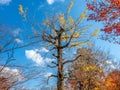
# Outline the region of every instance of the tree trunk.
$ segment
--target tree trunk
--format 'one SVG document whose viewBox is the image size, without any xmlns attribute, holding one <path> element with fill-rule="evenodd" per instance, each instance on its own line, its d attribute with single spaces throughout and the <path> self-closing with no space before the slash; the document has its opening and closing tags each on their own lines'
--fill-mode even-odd
<svg viewBox="0 0 120 90">
<path fill-rule="evenodd" d="M 62 59 L 63 61 L 62 56 L 62 48 L 60 48 L 62 44 L 62 40 L 61 35 L 63 34 L 59 34 L 58 37 L 58 47 L 57 51 L 58 57 L 58 72 L 57 85 L 57 90 L 64 90 L 64 77 L 63 76 L 64 72 L 63 68 L 63 64 Z"/>
</svg>

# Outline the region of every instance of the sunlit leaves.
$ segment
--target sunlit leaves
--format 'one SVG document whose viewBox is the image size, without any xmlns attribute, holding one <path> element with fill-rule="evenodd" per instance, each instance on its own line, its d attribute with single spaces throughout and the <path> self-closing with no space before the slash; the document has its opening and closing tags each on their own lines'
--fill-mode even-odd
<svg viewBox="0 0 120 90">
<path fill-rule="evenodd" d="M 62 14 L 58 16 L 58 19 L 61 25 L 65 25 L 66 24 L 66 20 L 64 18 L 64 14 Z"/>
<path fill-rule="evenodd" d="M 90 65 L 87 66 L 83 69 L 86 71 L 92 71 L 96 69 L 96 66 Z"/>
<path fill-rule="evenodd" d="M 107 88 L 109 90 L 120 90 L 120 71 L 119 70 L 115 70 L 113 71 L 110 73 L 109 73 L 104 82 L 105 84 L 105 88 Z"/>
<path fill-rule="evenodd" d="M 68 18 L 68 20 L 69 24 L 73 24 L 75 21 L 70 15 Z"/>
<path fill-rule="evenodd" d="M 102 90 L 99 88 L 95 88 L 92 90 Z"/>
<path fill-rule="evenodd" d="M 71 10 L 72 6 L 73 8 L 74 3 L 75 2 L 71 1 L 68 7 L 67 13 L 69 14 Z"/>
<path fill-rule="evenodd" d="M 19 5 L 19 12 L 22 14 L 24 14 L 24 11 L 22 5 Z"/>
<path fill-rule="evenodd" d="M 73 36 L 73 38 L 79 38 L 80 34 L 79 32 L 75 32 Z"/>
<path fill-rule="evenodd" d="M 98 29 L 97 29 L 90 35 L 92 36 L 96 36 L 97 38 L 98 34 Z"/>
<path fill-rule="evenodd" d="M 86 9 L 85 11 L 80 14 L 80 21 L 86 19 L 87 17 L 88 10 Z"/>
<path fill-rule="evenodd" d="M 25 20 L 26 16 L 25 9 L 24 11 L 22 4 L 21 6 L 20 4 L 18 9 L 21 15 L 22 15 Z"/>
<path fill-rule="evenodd" d="M 70 35 L 64 35 L 63 34 L 62 39 L 65 41 L 70 38 Z"/>
<path fill-rule="evenodd" d="M 101 90 L 102 80 L 102 79 L 104 75 L 102 68 L 101 69 L 98 63 L 99 62 L 95 62 L 100 58 L 97 58 L 97 54 L 92 52 L 91 49 L 86 49 L 83 48 L 79 49 L 77 54 L 79 54 L 82 56 L 73 64 L 72 68 L 75 70 L 72 70 L 70 80 L 69 78 L 70 82 L 69 82 L 73 90 L 77 90 L 78 86 L 77 88 L 76 85 L 78 82 L 79 80 L 82 86 L 83 90 L 88 90 L 88 88 L 91 90 Z M 72 78 L 72 76 L 74 77 L 76 78 Z M 100 57 L 102 57 L 101 55 Z"/>
<path fill-rule="evenodd" d="M 120 0 L 110 0 L 110 3 L 114 5 L 115 7 L 119 7 L 120 5 Z"/>
<path fill-rule="evenodd" d="M 71 42 L 71 47 L 75 47 L 79 45 L 79 42 L 73 42 L 72 44 Z"/>
<path fill-rule="evenodd" d="M 49 20 L 45 20 L 43 23 L 44 25 L 49 27 L 50 25 Z"/>
<path fill-rule="evenodd" d="M 84 14 L 83 12 L 80 16 L 80 19 L 82 19 L 86 18 L 85 12 Z"/>
</svg>

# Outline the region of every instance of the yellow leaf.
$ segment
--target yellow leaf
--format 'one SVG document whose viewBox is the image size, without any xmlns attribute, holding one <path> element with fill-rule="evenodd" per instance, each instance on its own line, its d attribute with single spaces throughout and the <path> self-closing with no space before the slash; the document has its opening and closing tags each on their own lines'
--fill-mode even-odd
<svg viewBox="0 0 120 90">
<path fill-rule="evenodd" d="M 95 88 L 92 90 L 102 90 L 99 88 Z"/>
<path fill-rule="evenodd" d="M 89 66 L 87 66 L 83 69 L 86 71 L 89 71 L 90 67 L 89 69 Z"/>
<path fill-rule="evenodd" d="M 69 24 L 73 24 L 74 23 L 74 19 L 70 16 L 68 18 Z"/>
<path fill-rule="evenodd" d="M 98 29 L 97 29 L 90 35 L 93 36 L 98 36 Z"/>
<path fill-rule="evenodd" d="M 83 12 L 80 16 L 80 19 L 82 19 L 86 18 L 85 12 L 84 14 Z"/>
<path fill-rule="evenodd" d="M 65 35 L 63 36 L 62 37 L 62 38 L 64 41 L 68 39 L 70 36 L 69 35 Z"/>
<path fill-rule="evenodd" d="M 102 71 L 103 70 L 99 69 L 99 73 L 102 73 Z"/>
<path fill-rule="evenodd" d="M 79 32 L 75 32 L 73 38 L 78 38 L 80 36 Z"/>
<path fill-rule="evenodd" d="M 60 15 L 59 15 L 58 19 L 61 25 L 65 25 L 66 23 L 65 18 L 64 20 L 64 15 L 62 14 Z"/>
<path fill-rule="evenodd" d="M 71 47 L 74 47 L 78 45 L 80 43 L 78 42 L 73 42 L 75 43 L 71 43 Z"/>
<path fill-rule="evenodd" d="M 50 21 L 46 20 L 42 23 L 46 26 L 50 26 L 49 22 Z"/>
<path fill-rule="evenodd" d="M 88 65 L 90 66 L 86 66 L 84 70 L 86 71 L 90 71 L 96 69 L 96 66 L 94 66 Z"/>
<path fill-rule="evenodd" d="M 23 9 L 22 5 L 19 5 L 19 8 L 18 8 L 21 15 L 22 15 L 25 20 L 26 18 L 26 14 L 24 10 Z"/>
<path fill-rule="evenodd" d="M 20 14 L 24 14 L 25 13 L 23 9 L 22 5 L 19 5 L 19 9 L 18 7 Z"/>
<path fill-rule="evenodd" d="M 99 82 L 95 82 L 96 87 L 97 86 L 100 86 L 100 83 Z M 99 90 L 99 88 L 95 88 L 94 90 Z"/>
</svg>

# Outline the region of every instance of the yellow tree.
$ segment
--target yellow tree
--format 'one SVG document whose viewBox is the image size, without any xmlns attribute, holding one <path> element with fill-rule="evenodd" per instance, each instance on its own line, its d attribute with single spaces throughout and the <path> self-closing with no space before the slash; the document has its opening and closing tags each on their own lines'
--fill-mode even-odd
<svg viewBox="0 0 120 90">
<path fill-rule="evenodd" d="M 100 51 L 96 51 L 96 52 L 89 48 L 88 49 L 82 48 L 78 50 L 77 53 L 79 55 L 80 55 L 82 56 L 78 58 L 72 65 L 73 66 L 70 66 L 69 70 L 68 70 L 70 74 L 69 73 L 69 77 L 67 81 L 67 86 L 68 88 L 72 88 L 72 90 L 105 90 L 101 88 L 103 88 L 103 79 L 105 79 L 104 69 L 101 66 L 102 64 L 104 68 L 105 62 L 105 61 L 110 59 L 108 59 L 108 55 L 107 57 L 104 52 Z"/>
<path fill-rule="evenodd" d="M 95 36 L 97 36 L 98 32 L 98 30 L 91 34 L 89 34 L 87 29 L 91 26 L 88 26 L 84 27 L 80 24 L 86 19 L 87 10 L 86 10 L 82 13 L 80 15 L 77 19 L 74 19 L 71 15 L 70 17 L 70 12 L 72 7 L 74 3 L 75 2 L 71 1 L 67 9 L 67 15 L 63 13 L 56 15 L 58 16 L 50 17 L 43 22 L 44 26 L 37 23 L 33 23 L 31 24 L 33 28 L 32 29 L 33 32 L 32 39 L 43 40 L 44 44 L 45 47 L 45 44 L 50 51 L 51 51 L 51 55 L 56 59 L 56 61 L 52 61 L 50 66 L 49 64 L 48 67 L 53 68 L 57 68 L 57 74 L 55 75 L 51 75 L 48 79 L 51 77 L 56 77 L 57 79 L 57 90 L 64 90 L 64 81 L 66 77 L 64 69 L 66 64 L 71 63 L 69 62 L 74 62 L 76 60 L 81 56 L 79 55 L 74 58 L 66 58 L 66 56 L 70 56 L 67 54 L 69 54 L 68 50 L 70 50 L 78 48 L 86 44 L 87 45 L 89 45 L 89 38 Z M 19 10 L 21 14 L 24 18 L 26 20 L 29 22 L 29 20 L 21 4 L 19 7 Z"/>
</svg>

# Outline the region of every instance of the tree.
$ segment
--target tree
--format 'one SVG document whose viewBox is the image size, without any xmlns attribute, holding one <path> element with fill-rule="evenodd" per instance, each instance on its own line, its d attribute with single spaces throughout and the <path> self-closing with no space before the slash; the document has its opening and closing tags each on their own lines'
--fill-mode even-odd
<svg viewBox="0 0 120 90">
<path fill-rule="evenodd" d="M 78 48 L 77 54 L 82 56 L 80 57 L 71 65 L 70 66 L 68 70 L 69 74 L 69 79 L 68 77 L 67 84 L 68 88 L 72 88 L 72 90 L 101 90 L 103 87 L 103 81 L 105 78 L 105 74 L 106 70 L 105 72 L 106 67 L 105 66 L 109 67 L 110 66 L 106 64 L 106 60 L 107 61 L 111 60 L 107 57 L 110 57 L 106 55 L 105 52 L 101 51 L 93 51 L 93 49 L 89 48 L 88 49 L 83 48 L 79 49 Z"/>
<path fill-rule="evenodd" d="M 108 74 L 103 83 L 104 83 L 106 89 L 109 90 L 120 90 L 120 71 L 118 70 L 114 70 Z"/>
<path fill-rule="evenodd" d="M 120 44 L 119 38 L 120 34 L 120 1 L 118 0 L 91 0 L 93 1 L 86 0 L 87 2 L 87 6 L 90 12 L 88 18 L 88 20 L 93 20 L 97 22 L 103 22 L 104 24 L 104 25 L 103 29 L 100 30 L 104 32 L 104 33 L 101 38 L 105 40 L 109 40 L 107 41 Z"/>
<path fill-rule="evenodd" d="M 12 66 L 6 67 L 0 66 L 0 69 L 3 68 L 3 69 L 0 73 L 0 81 L 1 85 L 0 83 L 0 89 L 3 88 L 9 88 L 6 90 L 13 89 L 18 90 L 19 88 L 23 89 L 21 88 L 24 87 L 24 84 L 29 81 L 34 79 L 34 80 L 38 81 L 36 80 L 43 80 L 38 78 L 42 77 L 41 76 L 42 71 L 40 69 L 36 68 L 36 66 L 34 66 L 34 67 L 29 65 L 29 68 L 27 65 L 26 67 L 21 65 L 14 65 Z"/>
<path fill-rule="evenodd" d="M 3 67 L 5 68 L 2 67 L 4 66 L 0 66 L 0 69 L 3 68 L 3 69 L 0 73 L 0 89 L 4 90 L 8 90 L 13 86 L 19 82 L 23 81 L 24 79 L 25 78 L 21 75 L 20 74 L 19 70 L 17 69 L 11 69 L 7 67 Z"/>
<path fill-rule="evenodd" d="M 52 56 L 53 57 L 57 60 L 56 61 L 52 61 L 50 66 L 49 64 L 48 67 L 53 68 L 57 68 L 57 74 L 55 75 L 51 75 L 48 79 L 51 77 L 56 77 L 57 79 L 57 90 L 64 90 L 64 80 L 66 77 L 66 75 L 64 69 L 66 65 L 66 64 L 74 62 L 78 58 L 81 56 L 79 55 L 74 58 L 73 57 L 70 61 L 66 56 L 69 54 L 67 50 L 72 50 L 78 48 L 84 44 L 90 45 L 89 38 L 93 36 L 96 36 L 98 32 L 97 31 L 93 34 L 91 35 L 87 35 L 88 33 L 86 29 L 90 26 L 85 27 L 81 26 L 81 22 L 85 19 L 86 19 L 86 11 L 81 14 L 76 20 L 71 16 L 69 14 L 72 7 L 74 3 L 75 2 L 70 2 L 69 6 L 67 10 L 67 15 L 63 13 L 64 14 L 58 14 L 58 15 L 53 17 L 49 17 L 48 19 L 44 21 L 44 26 L 37 23 L 31 23 L 30 20 L 27 15 L 24 9 L 21 4 L 19 7 L 20 14 L 24 17 L 24 19 L 28 21 L 33 28 L 32 29 L 32 39 L 36 39 L 44 42 L 44 46 L 46 45 L 50 52 Z M 64 53 L 65 52 L 67 53 Z"/>
<path fill-rule="evenodd" d="M 3 90 L 9 90 L 12 85 L 12 82 L 8 81 L 7 82 L 7 78 L 1 77 L 0 78 L 0 89 Z"/>
<path fill-rule="evenodd" d="M 9 89 L 17 87 L 23 84 L 28 81 L 32 80 L 34 77 L 34 79 L 39 76 L 39 78 L 42 71 L 37 69 L 35 66 L 27 65 L 30 67 L 25 66 L 15 63 L 15 59 L 16 60 L 14 55 L 15 49 L 24 48 L 22 47 L 29 46 L 28 44 L 26 45 L 22 45 L 19 41 L 18 43 L 19 37 L 19 31 L 15 31 L 11 29 L 11 28 L 4 25 L 1 25 L 0 23 L 0 90 L 9 90 Z M 34 73 L 31 73 L 32 72 Z"/>
<path fill-rule="evenodd" d="M 0 24 L 0 66 L 4 66 L 1 68 L 0 69 L 0 73 L 4 68 L 4 67 L 8 65 L 9 64 L 11 64 L 9 63 L 15 59 L 14 56 L 14 49 L 12 49 L 14 46 L 16 44 L 15 39 L 12 35 L 12 32 L 11 31 L 7 26 L 3 25 Z M 4 58 L 5 54 L 7 54 L 6 58 Z M 12 50 L 9 50 L 7 49 L 11 49 Z M 7 53 L 6 50 L 8 50 Z M 4 51 L 4 55 L 3 53 Z"/>
</svg>

